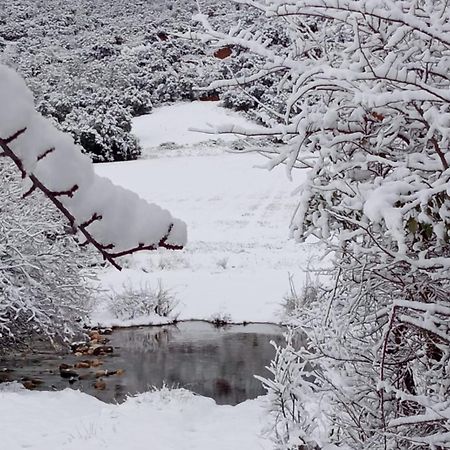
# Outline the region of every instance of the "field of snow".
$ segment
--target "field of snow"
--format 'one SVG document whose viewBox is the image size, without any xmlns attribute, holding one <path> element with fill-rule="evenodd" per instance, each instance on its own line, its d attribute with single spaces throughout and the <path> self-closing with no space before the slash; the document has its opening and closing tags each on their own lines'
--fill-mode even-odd
<svg viewBox="0 0 450 450">
<path fill-rule="evenodd" d="M 211 399 L 198 396 L 184 390 L 165 390 L 145 393 L 130 399 L 120 405 L 106 404 L 88 395 L 69 389 L 59 392 L 30 392 L 12 385 L 1 388 L 11 391 L 0 391 L 0 448 L 7 450 L 29 449 L 38 450 L 96 450 L 100 449 L 117 450 L 229 450 L 233 449 L 260 450 L 272 448 L 270 441 L 262 436 L 264 425 L 267 420 L 264 416 L 265 397 L 247 401 L 236 406 L 219 406 Z"/>
<path fill-rule="evenodd" d="M 299 287 L 304 280 L 304 270 L 318 255 L 314 244 L 298 245 L 288 238 L 290 218 L 296 205 L 296 197 L 290 194 L 301 181 L 302 173 L 292 182 L 288 181 L 282 166 L 269 171 L 254 166 L 264 164 L 264 158 L 255 154 L 239 154 L 227 152 L 230 143 L 208 141 L 211 136 L 188 130 L 226 123 L 255 127 L 241 116 L 219 107 L 213 103 L 194 102 L 160 108 L 150 115 L 135 119 L 134 130 L 143 145 L 146 159 L 130 162 L 96 165 L 97 172 L 116 183 L 136 192 L 145 199 L 159 204 L 188 224 L 188 244 L 184 251 L 162 251 L 142 253 L 129 258 L 123 271 L 108 269 L 101 277 L 102 287 L 119 292 L 125 284 L 139 286 L 149 284 L 155 287 L 159 278 L 165 288 L 171 289 L 180 302 L 178 307 L 179 319 L 209 319 L 219 316 L 226 316 L 232 321 L 276 322 L 280 320 L 281 303 L 288 289 L 288 274 L 292 274 Z M 117 324 L 104 305 L 100 305 L 92 320 L 106 324 Z M 176 149 L 166 143 L 177 141 Z"/>
</svg>

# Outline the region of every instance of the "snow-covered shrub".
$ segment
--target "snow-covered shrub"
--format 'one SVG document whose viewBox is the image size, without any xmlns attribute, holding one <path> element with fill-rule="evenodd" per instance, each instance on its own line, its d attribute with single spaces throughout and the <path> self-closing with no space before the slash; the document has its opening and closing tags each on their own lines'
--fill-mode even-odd
<svg viewBox="0 0 450 450">
<path fill-rule="evenodd" d="M 285 141 L 285 147 L 266 148 L 270 167 L 284 163 L 289 174 L 295 167 L 309 170 L 307 180 L 299 189 L 299 205 L 292 223 L 292 235 L 301 242 L 312 234 L 326 243 L 335 256 L 334 282 L 327 294 L 303 308 L 297 319 L 299 328 L 308 335 L 308 345 L 287 354 L 285 363 L 299 372 L 289 381 L 297 419 L 285 421 L 286 434 L 277 441 L 280 448 L 303 448 L 315 445 L 357 449 L 420 448 L 441 449 L 450 446 L 450 383 L 450 242 L 450 81 L 450 7 L 442 0 L 375 1 L 369 0 L 268 0 L 252 3 L 272 21 L 289 28 L 290 44 L 273 50 L 263 31 L 234 27 L 227 35 L 211 27 L 206 16 L 199 16 L 206 29 L 204 37 L 216 46 L 235 45 L 264 58 L 265 66 L 241 82 L 257 80 L 274 71 L 284 73 L 280 87 L 288 96 L 282 121 L 267 132 Z M 325 405 L 320 418 L 311 416 L 306 405 L 311 402 Z M 310 370 L 314 377 L 311 383 L 304 374 Z M 281 405 L 273 405 L 285 417 Z"/>
<path fill-rule="evenodd" d="M 216 328 L 224 327 L 232 323 L 232 319 L 231 315 L 222 311 L 220 311 L 213 314 L 212 314 L 208 321 L 212 323 Z"/>
<path fill-rule="evenodd" d="M 100 162 L 134 160 L 140 156 L 141 152 L 137 139 L 130 133 L 131 129 L 131 114 L 124 108 L 117 105 L 108 105 L 101 102 L 82 108 L 74 108 L 66 117 L 64 123 L 60 125 L 65 131 L 69 132 L 73 135 L 76 142 L 90 155 L 94 162 Z"/>
<path fill-rule="evenodd" d="M 300 337 L 305 338 L 304 334 L 299 330 L 292 328 L 286 333 L 286 345 L 272 344 L 275 348 L 276 353 L 268 368 L 272 376 L 268 378 L 257 376 L 267 391 L 270 408 L 268 412 L 271 417 L 270 425 L 267 431 L 269 435 L 274 436 L 277 448 L 301 450 L 318 450 L 322 448 L 317 445 L 320 440 L 322 430 L 331 426 L 327 420 L 325 411 L 329 409 L 325 395 L 320 397 L 316 396 L 315 376 L 312 372 L 314 366 L 307 360 L 303 359 L 298 350 Z"/>
<path fill-rule="evenodd" d="M 49 339 L 55 342 L 68 339 L 81 329 L 84 317 L 90 308 L 93 285 L 87 274 L 88 267 L 98 263 L 93 254 L 87 249 L 80 250 L 73 237 L 67 235 L 63 219 L 49 207 L 43 195 L 34 194 L 26 199 L 22 200 L 22 187 L 20 179 L 6 159 L 2 157 L 0 164 L 0 352 L 26 344 L 37 338 Z"/>
<path fill-rule="evenodd" d="M 294 282 L 293 276 L 289 274 L 289 290 L 283 299 L 283 312 L 288 319 L 296 316 L 301 313 L 302 310 L 317 302 L 325 289 L 319 284 L 318 280 L 313 280 L 308 272 L 306 275 L 306 279 L 299 292 L 298 292 Z"/>
<path fill-rule="evenodd" d="M 109 296 L 109 303 L 111 311 L 117 319 L 124 320 L 129 320 L 142 317 L 157 315 L 157 316 L 174 318 L 173 313 L 179 302 L 174 295 L 171 290 L 165 288 L 159 279 L 158 284 L 155 289 L 148 283 L 137 286 L 130 284 L 125 284 L 120 292 L 112 292 Z"/>
</svg>

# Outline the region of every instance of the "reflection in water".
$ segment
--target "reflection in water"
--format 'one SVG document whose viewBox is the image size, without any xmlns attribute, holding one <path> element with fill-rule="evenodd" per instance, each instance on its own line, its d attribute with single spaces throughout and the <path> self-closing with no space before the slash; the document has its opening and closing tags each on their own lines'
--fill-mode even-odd
<svg viewBox="0 0 450 450">
<path fill-rule="evenodd" d="M 254 378 L 253 374 L 266 375 L 270 374 L 265 368 L 275 354 L 270 341 L 282 342 L 281 328 L 273 325 L 260 325 L 232 326 L 225 328 L 215 328 L 211 324 L 200 322 L 185 322 L 174 326 L 162 328 L 147 328 L 119 330 L 113 334 L 112 344 L 117 350 L 118 357 L 114 358 L 115 365 L 127 368 L 122 382 L 128 392 L 132 393 L 145 391 L 151 386 L 161 387 L 164 383 L 169 386 L 184 387 L 202 395 L 214 398 L 218 403 L 235 404 L 264 393 L 260 382 Z"/>
<path fill-rule="evenodd" d="M 281 344 L 284 340 L 282 336 L 283 329 L 279 326 L 267 324 L 231 325 L 225 328 L 216 328 L 211 324 L 203 322 L 182 322 L 175 326 L 130 328 L 114 330 L 108 345 L 114 346 L 114 354 L 104 357 L 102 369 L 114 370 L 120 368 L 126 370 L 122 376 L 112 376 L 104 378 L 106 389 L 99 391 L 94 388 L 95 372 L 87 373 L 70 386 L 108 402 L 123 401 L 128 394 L 134 394 L 146 391 L 153 387 L 182 387 L 202 395 L 214 398 L 220 404 L 235 404 L 265 393 L 261 384 L 253 375 L 270 376 L 266 368 L 275 353 L 271 340 Z M 0 367 L 14 368 L 15 379 L 19 380 L 23 377 L 36 377 L 45 382 L 38 389 L 62 389 L 69 386 L 68 382 L 59 376 L 58 366 L 63 363 L 73 364 L 81 360 L 73 355 L 52 355 L 48 353 L 33 355 L 28 358 L 0 361 Z"/>
</svg>

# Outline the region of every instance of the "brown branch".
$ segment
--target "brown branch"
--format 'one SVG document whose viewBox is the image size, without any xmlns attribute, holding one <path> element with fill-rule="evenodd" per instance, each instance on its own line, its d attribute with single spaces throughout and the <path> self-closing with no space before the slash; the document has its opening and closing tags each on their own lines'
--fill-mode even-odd
<svg viewBox="0 0 450 450">
<path fill-rule="evenodd" d="M 168 230 L 165 236 L 159 241 L 158 246 L 161 247 L 171 250 L 179 250 L 183 248 L 183 247 L 178 245 L 172 244 L 167 244 L 167 242 L 166 242 L 173 228 L 173 223 L 169 225 Z"/>
<path fill-rule="evenodd" d="M 37 161 L 41 161 L 44 158 L 49 154 L 55 151 L 55 148 L 53 147 L 47 150 L 42 154 L 39 157 L 38 155 Z"/>
<path fill-rule="evenodd" d="M 142 243 L 138 245 L 138 246 L 131 249 L 119 252 L 113 253 L 110 255 L 114 258 L 122 257 L 123 256 L 134 253 L 135 252 L 146 250 L 152 251 L 157 249 L 157 245 L 150 245 L 146 246 Z"/>
<path fill-rule="evenodd" d="M 78 185 L 74 185 L 72 188 L 66 191 L 51 191 L 52 193 L 55 197 L 62 196 L 67 196 L 71 198 L 72 198 L 75 192 L 79 189 Z"/>
<path fill-rule="evenodd" d="M 33 193 L 36 189 L 37 188 L 35 184 L 32 184 L 32 185 L 29 190 L 22 195 L 22 197 L 23 199 L 27 197 Z"/>
<path fill-rule="evenodd" d="M 430 140 L 434 147 L 436 152 L 441 160 L 442 163 L 445 171 L 446 170 L 449 169 L 449 165 L 444 154 L 439 146 L 439 145 L 434 135 Z"/>
<path fill-rule="evenodd" d="M 3 140 L 4 144 L 7 145 L 9 144 L 16 139 L 21 135 L 27 130 L 26 126 L 25 128 L 19 130 L 15 133 L 9 137 Z M 5 154 L 7 154 L 6 150 L 4 149 L 5 150 Z"/>
<path fill-rule="evenodd" d="M 68 220 L 71 226 L 81 232 L 86 240 L 82 245 L 92 244 L 106 260 L 119 270 L 123 269 L 114 259 L 141 250 L 156 250 L 158 246 L 173 250 L 182 249 L 182 246 L 167 244 L 167 240 L 173 225 L 171 224 L 166 234 L 161 240 L 158 245 L 147 245 L 141 244 L 137 247 L 129 250 L 115 253 L 107 252 L 114 248 L 114 244 L 101 244 L 91 235 L 87 229 L 94 221 L 101 220 L 102 216 L 96 213 L 88 220 L 82 224 L 77 226 L 75 217 L 72 214 L 57 197 L 66 196 L 72 197 L 79 188 L 79 186 L 75 185 L 67 191 L 55 192 L 46 187 L 35 175 L 27 173 L 20 158 L 19 158 L 8 145 L 25 132 L 27 128 L 23 128 L 6 139 L 0 138 L 0 148 L 2 152 L 0 156 L 6 156 L 11 159 L 20 171 L 22 178 L 26 178 L 28 176 L 32 183 L 32 187 L 24 196 L 30 195 L 34 190 L 39 189 L 55 206 Z M 41 160 L 56 149 L 51 148 L 38 157 L 38 161 Z"/>
<path fill-rule="evenodd" d="M 93 223 L 93 222 L 97 221 L 102 220 L 102 216 L 96 213 L 94 213 L 92 217 L 88 220 L 80 225 L 80 227 L 86 228 L 87 227 Z"/>
</svg>

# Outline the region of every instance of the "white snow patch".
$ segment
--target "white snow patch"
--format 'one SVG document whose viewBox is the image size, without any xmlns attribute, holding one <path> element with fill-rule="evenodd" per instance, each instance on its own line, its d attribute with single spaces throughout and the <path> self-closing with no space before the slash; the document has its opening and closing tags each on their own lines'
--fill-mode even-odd
<svg viewBox="0 0 450 450">
<path fill-rule="evenodd" d="M 105 404 L 93 397 L 69 389 L 60 392 L 0 391 L 0 425 L 1 447 L 10 450 L 29 448 L 35 450 L 57 449 L 62 450 L 97 450 L 101 448 L 111 450 L 149 450 L 181 450 L 185 449 L 206 450 L 228 450 L 233 449 L 262 450 L 272 448 L 271 442 L 261 436 L 266 419 L 264 415 L 267 400 L 263 397 L 247 401 L 236 406 L 219 406 L 211 399 L 195 395 L 185 390 L 166 390 L 146 393 L 130 399 L 120 405 Z"/>
<path fill-rule="evenodd" d="M 288 290 L 288 273 L 292 274 L 299 287 L 304 280 L 305 271 L 312 258 L 317 264 L 319 252 L 316 244 L 298 244 L 289 239 L 289 222 L 298 200 L 290 194 L 304 174 L 299 173 L 294 183 L 288 181 L 282 168 L 276 168 L 271 172 L 253 167 L 262 160 L 258 155 L 248 154 L 238 155 L 223 153 L 214 155 L 166 158 L 162 157 L 143 161 L 97 165 L 96 172 L 111 179 L 116 183 L 134 191 L 147 200 L 158 198 L 159 203 L 184 219 L 190 231 L 188 244 L 183 251 L 162 251 L 141 253 L 128 259 L 122 272 L 109 269 L 102 276 L 103 287 L 120 293 L 122 285 L 156 285 L 160 278 L 165 289 L 171 289 L 180 303 L 177 310 L 180 319 L 209 319 L 218 313 L 226 314 L 235 322 L 250 321 L 279 322 L 283 297 Z M 91 319 L 107 325 L 114 319 L 103 310 Z"/>
<path fill-rule="evenodd" d="M 180 103 L 161 107 L 156 109 L 150 114 L 134 118 L 132 131 L 138 138 L 144 150 L 157 147 L 162 144 L 173 143 L 180 145 L 193 145 L 213 139 L 217 140 L 230 141 L 237 140 L 235 135 L 213 136 L 190 129 L 209 129 L 218 127 L 224 124 L 231 124 L 243 128 L 247 127 L 255 128 L 254 124 L 238 113 L 218 106 L 218 102 L 208 102 L 196 101 L 191 103 Z"/>
</svg>

